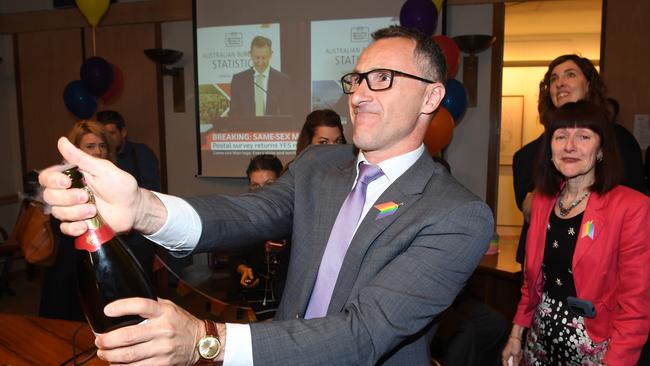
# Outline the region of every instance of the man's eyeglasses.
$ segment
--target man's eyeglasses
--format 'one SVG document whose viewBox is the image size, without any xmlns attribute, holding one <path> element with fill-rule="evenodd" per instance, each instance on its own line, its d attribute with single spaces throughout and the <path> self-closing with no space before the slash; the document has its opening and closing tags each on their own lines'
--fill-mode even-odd
<svg viewBox="0 0 650 366">
<path fill-rule="evenodd" d="M 344 94 L 353 94 L 365 78 L 369 89 L 373 91 L 379 91 L 389 89 L 392 87 L 393 80 L 395 76 L 401 76 L 410 78 L 430 84 L 435 83 L 433 81 L 396 70 L 386 69 L 376 69 L 363 73 L 349 73 L 345 75 L 340 79 Z"/>
</svg>

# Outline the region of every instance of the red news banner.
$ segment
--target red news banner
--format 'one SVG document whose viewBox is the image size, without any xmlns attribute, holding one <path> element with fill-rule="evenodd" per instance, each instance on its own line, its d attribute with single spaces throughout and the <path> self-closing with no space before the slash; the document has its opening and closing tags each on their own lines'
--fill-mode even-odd
<svg viewBox="0 0 650 366">
<path fill-rule="evenodd" d="M 289 131 L 287 132 L 212 132 L 204 134 L 204 140 L 202 146 L 202 150 L 208 150 L 214 153 L 230 151 L 264 151 L 269 152 L 288 151 L 295 152 L 296 147 L 296 143 L 299 133 L 295 131 Z"/>
</svg>

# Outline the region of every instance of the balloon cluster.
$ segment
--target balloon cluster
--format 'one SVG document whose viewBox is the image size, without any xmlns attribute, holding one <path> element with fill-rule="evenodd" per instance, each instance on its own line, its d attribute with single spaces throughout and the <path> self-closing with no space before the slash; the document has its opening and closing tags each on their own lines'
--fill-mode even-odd
<svg viewBox="0 0 650 366">
<path fill-rule="evenodd" d="M 121 70 L 115 65 L 111 64 L 101 57 L 92 56 L 84 61 L 80 70 L 80 80 L 74 80 L 66 85 L 63 95 L 64 102 L 69 111 L 79 118 L 84 119 L 90 118 L 96 111 L 99 99 L 106 104 L 110 104 L 117 99 L 123 90 L 124 82 Z M 94 48 L 94 32 L 100 20 L 109 8 L 109 0 L 76 0 L 77 6 L 93 29 L 93 50 Z"/>
<path fill-rule="evenodd" d="M 97 108 L 99 98 L 104 104 L 109 104 L 116 100 L 121 93 L 123 89 L 124 82 L 121 70 L 116 66 L 109 63 L 103 58 L 94 56 L 86 59 L 83 63 L 80 70 L 80 80 L 75 80 L 67 84 L 64 90 L 63 96 L 64 102 L 69 111 L 79 118 L 84 119 L 90 118 L 95 112 Z"/>
<path fill-rule="evenodd" d="M 446 92 L 443 100 L 426 133 L 424 142 L 429 152 L 433 155 L 439 155 L 444 148 L 448 146 L 452 139 L 454 126 L 458 125 L 460 119 L 467 107 L 467 93 L 462 83 L 454 78 L 458 70 L 460 59 L 460 50 L 452 38 L 442 35 L 433 35 L 437 26 L 438 16 L 441 11 L 443 0 L 407 0 L 403 5 L 400 12 L 400 25 L 410 28 L 414 28 L 429 36 L 433 39 L 443 53 L 447 69 L 445 85 Z"/>
</svg>

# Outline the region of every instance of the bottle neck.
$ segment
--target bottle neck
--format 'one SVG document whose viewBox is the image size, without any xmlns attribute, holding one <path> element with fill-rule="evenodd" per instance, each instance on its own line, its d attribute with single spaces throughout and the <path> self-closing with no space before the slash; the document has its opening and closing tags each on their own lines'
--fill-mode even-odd
<svg viewBox="0 0 650 366">
<path fill-rule="evenodd" d="M 89 219 L 85 220 L 89 230 L 96 230 L 103 226 L 104 224 L 103 220 L 99 214 L 97 214 L 97 215 Z"/>
</svg>

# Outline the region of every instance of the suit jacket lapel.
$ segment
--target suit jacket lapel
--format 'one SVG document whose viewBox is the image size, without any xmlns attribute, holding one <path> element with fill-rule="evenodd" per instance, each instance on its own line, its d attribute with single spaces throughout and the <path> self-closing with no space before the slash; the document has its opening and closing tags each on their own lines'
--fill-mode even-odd
<svg viewBox="0 0 650 366">
<path fill-rule="evenodd" d="M 602 207 L 606 205 L 608 197 L 606 196 L 602 196 L 594 192 L 590 197 L 587 204 L 578 233 L 578 237 L 572 263 L 573 271 L 581 259 L 593 246 L 597 241 L 598 236 L 600 235 L 604 227 L 604 217 L 601 211 Z"/>
<path fill-rule="evenodd" d="M 319 230 L 314 232 L 310 255 L 306 260 L 307 271 L 304 278 L 299 307 L 304 312 L 309 301 L 314 286 L 320 263 L 328 241 L 330 233 L 342 204 L 351 190 L 356 174 L 354 167 L 357 157 L 339 165 L 334 169 L 332 174 L 328 174 L 323 182 L 319 182 L 319 186 L 321 191 L 317 196 L 314 221 L 312 227 Z"/>
<path fill-rule="evenodd" d="M 420 198 L 422 193 L 433 173 L 434 165 L 430 156 L 425 152 L 409 169 L 380 196 L 376 203 L 393 202 L 400 205 L 396 212 L 392 215 L 377 219 L 379 210 L 373 206 L 368 212 L 357 230 L 344 259 L 334 290 L 327 313 L 339 313 L 347 302 L 353 286 L 356 281 L 362 263 L 366 253 L 372 244 L 381 233 L 403 214 Z"/>
</svg>

